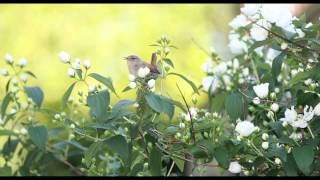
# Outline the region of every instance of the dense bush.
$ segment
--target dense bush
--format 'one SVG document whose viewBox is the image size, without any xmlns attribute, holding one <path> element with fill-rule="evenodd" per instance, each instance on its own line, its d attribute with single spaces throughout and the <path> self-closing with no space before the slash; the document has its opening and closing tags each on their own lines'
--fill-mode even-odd
<svg viewBox="0 0 320 180">
<path fill-rule="evenodd" d="M 158 58 L 157 67 L 159 75 L 152 74 L 148 68 L 140 68 L 137 77 L 129 75 L 130 84 L 122 91 L 136 90 L 136 100 L 121 99 L 114 105 L 110 105 L 110 93 L 118 96 L 110 77 L 90 72 L 91 64 L 89 60 L 82 63 L 77 59 L 71 62 L 71 56 L 65 52 L 58 54 L 61 61 L 70 67 L 67 73 L 74 81 L 67 89 L 61 100 L 61 111 L 49 109 L 42 106 L 45 94 L 40 87 L 28 85 L 28 78 L 37 78 L 31 71 L 26 70 L 26 59 L 21 59 L 17 62 L 8 54 L 4 57 L 9 69 L 3 69 L 1 73 L 8 80 L 5 86 L 6 94 L 1 100 L 0 122 L 1 122 L 0 136 L 7 138 L 0 154 L 6 162 L 0 169 L 0 175 L 46 175 L 48 163 L 55 161 L 63 163 L 76 175 L 123 175 L 127 176 L 146 175 L 158 176 L 203 174 L 206 167 L 218 167 L 222 173 L 226 170 L 234 174 L 253 175 L 319 175 L 320 164 L 319 157 L 319 118 L 320 114 L 319 85 L 319 24 L 306 23 L 306 16 L 295 18 L 287 9 L 271 5 L 246 5 L 238 16 L 229 23 L 231 27 L 229 48 L 235 56 L 230 60 L 224 62 L 213 49 L 208 54 L 209 58 L 200 68 L 207 74 L 199 87 L 185 76 L 174 71 L 174 62 L 170 57 L 171 49 L 175 48 L 167 37 L 163 36 L 154 44 Z M 192 97 L 193 106 L 189 105 L 183 92 L 176 83 L 181 96 L 181 101 L 171 98 L 163 93 L 162 81 L 175 76 L 181 78 L 195 91 Z M 197 108 L 197 95 L 204 91 L 208 98 L 208 108 Z M 40 116 L 45 116 L 52 121 L 54 127 L 48 127 L 38 120 Z M 87 78 L 92 78 L 97 81 L 96 85 L 88 84 Z M 182 112 L 177 117 L 173 114 L 178 107 Z M 84 89 L 76 87 L 82 82 L 88 88 Z M 155 87 L 155 81 L 160 81 L 160 88 Z M 217 164 L 211 163 L 214 159 Z"/>
</svg>

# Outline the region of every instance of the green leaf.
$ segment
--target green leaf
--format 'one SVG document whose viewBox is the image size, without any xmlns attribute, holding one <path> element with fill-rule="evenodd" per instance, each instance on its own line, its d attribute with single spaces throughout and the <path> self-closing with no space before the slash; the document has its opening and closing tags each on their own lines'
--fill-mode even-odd
<svg viewBox="0 0 320 180">
<path fill-rule="evenodd" d="M 297 147 L 293 148 L 292 152 L 293 154 L 293 156 L 298 167 L 305 175 L 309 175 L 311 172 L 310 168 L 312 163 L 314 159 L 315 153 L 312 145 L 304 145 L 306 146 Z"/>
<path fill-rule="evenodd" d="M 187 82 L 192 88 L 194 92 L 195 93 L 199 94 L 198 88 L 197 88 L 195 84 L 184 76 L 180 74 L 176 73 L 168 73 L 168 75 L 175 75 L 181 78 Z"/>
<path fill-rule="evenodd" d="M 8 138 L 8 139 L 4 145 L 2 151 L 3 156 L 5 157 L 7 156 L 8 158 L 11 153 L 14 154 L 15 151 L 18 144 L 20 140 L 19 139 L 15 139 L 13 140 L 10 138 Z"/>
<path fill-rule="evenodd" d="M 237 120 L 235 119 L 240 118 L 243 112 L 243 107 L 242 96 L 238 93 L 231 93 L 226 97 L 225 104 L 225 108 L 228 114 L 232 120 Z"/>
<path fill-rule="evenodd" d="M 127 106 L 134 104 L 136 101 L 129 100 L 123 99 L 125 100 L 121 100 L 115 104 L 112 108 L 113 111 L 119 110 Z"/>
<path fill-rule="evenodd" d="M 311 71 L 303 71 L 305 72 L 300 72 L 295 75 L 289 82 L 290 87 L 291 86 L 302 81 L 303 80 L 307 78 L 311 75 Z"/>
<path fill-rule="evenodd" d="M 6 129 L 0 129 L 0 136 L 16 136 L 19 135 L 10 130 Z"/>
<path fill-rule="evenodd" d="M 149 94 L 145 94 L 144 98 L 145 98 L 149 106 L 155 111 L 159 113 L 166 113 L 170 119 L 172 119 L 174 112 L 174 106 L 170 100 L 171 99 L 165 98 L 167 97 L 162 96 L 152 93 L 147 93 Z"/>
<path fill-rule="evenodd" d="M 152 176 L 160 176 L 162 175 L 161 168 L 162 170 L 162 165 L 161 161 L 162 153 L 158 148 L 157 146 L 153 146 L 153 147 L 150 153 L 149 164 L 149 169 L 151 173 Z"/>
<path fill-rule="evenodd" d="M 66 105 L 71 94 L 73 89 L 77 82 L 75 82 L 70 86 L 69 87 L 65 93 L 64 94 L 62 98 L 62 109 L 64 109 L 65 105 Z"/>
<path fill-rule="evenodd" d="M 111 78 L 102 76 L 96 73 L 92 73 L 87 76 L 89 76 L 95 79 L 103 84 L 109 89 L 116 95 L 118 96 L 113 85 L 112 80 Z"/>
<path fill-rule="evenodd" d="M 124 92 L 131 90 L 131 89 L 133 89 L 128 86 L 127 86 L 121 91 Z"/>
<path fill-rule="evenodd" d="M 225 147 L 219 146 L 221 147 L 217 147 L 214 152 L 215 159 L 216 159 L 220 166 L 224 168 L 228 168 L 231 157 L 230 159 L 228 152 Z"/>
<path fill-rule="evenodd" d="M 33 77 L 36 78 L 37 78 L 36 75 L 35 75 L 30 71 L 24 71 L 24 73 L 28 74 Z"/>
<path fill-rule="evenodd" d="M 165 134 L 168 135 L 174 135 L 178 132 L 178 128 L 175 126 L 170 126 L 165 129 Z"/>
<path fill-rule="evenodd" d="M 116 135 L 104 141 L 108 146 L 108 148 L 114 152 L 115 153 L 119 154 L 119 155 L 125 164 L 128 160 L 129 156 L 129 151 L 128 144 L 126 140 L 123 136 L 119 135 Z"/>
<path fill-rule="evenodd" d="M 284 53 L 280 53 L 277 57 L 275 57 L 272 63 L 272 75 L 275 82 L 277 82 L 277 78 L 281 71 L 281 69 L 284 57 L 285 57 L 285 54 Z"/>
<path fill-rule="evenodd" d="M 29 87 L 24 87 L 24 89 L 28 97 L 32 99 L 37 106 L 39 108 L 40 108 L 44 97 L 43 91 L 37 86 L 31 86 Z"/>
<path fill-rule="evenodd" d="M 297 166 L 294 159 L 292 154 L 289 154 L 287 157 L 287 162 L 284 162 L 284 168 L 287 176 L 298 176 L 297 169 L 298 171 Z"/>
<path fill-rule="evenodd" d="M 77 69 L 75 70 L 80 80 L 81 78 L 82 80 L 82 70 L 81 69 Z"/>
<path fill-rule="evenodd" d="M 1 109 L 1 116 L 3 119 L 7 108 L 9 104 L 12 99 L 11 97 L 11 93 L 9 91 L 9 93 L 5 95 L 4 99 L 2 100 Z"/>
<path fill-rule="evenodd" d="M 86 166 L 90 166 L 92 161 L 93 157 L 95 157 L 98 152 L 102 149 L 102 143 L 103 142 L 100 141 L 92 143 L 89 147 L 85 152 L 84 154 L 85 162 Z"/>
<path fill-rule="evenodd" d="M 222 108 L 224 107 L 224 103 L 226 98 L 227 93 L 222 92 L 222 93 L 217 94 L 210 98 L 210 103 L 212 112 L 221 112 Z"/>
<path fill-rule="evenodd" d="M 11 167 L 5 166 L 4 167 L 0 167 L 0 176 L 12 176 L 12 171 Z"/>
<path fill-rule="evenodd" d="M 101 121 L 103 117 L 105 117 L 107 113 L 107 110 L 109 106 L 110 102 L 110 96 L 108 91 L 106 90 L 104 90 L 97 93 L 89 95 L 87 98 L 87 103 L 90 108 L 90 116 L 93 117 L 97 118 L 98 121 Z"/>
<path fill-rule="evenodd" d="M 183 172 L 184 166 L 185 161 L 180 159 L 176 158 L 173 157 L 172 159 L 175 163 L 181 172 Z"/>
<path fill-rule="evenodd" d="M 169 65 L 173 68 L 174 68 L 174 65 L 172 61 L 170 60 L 172 59 L 166 58 L 163 59 L 165 63 Z"/>
<path fill-rule="evenodd" d="M 47 128 L 44 126 L 36 126 L 34 127 L 29 127 L 28 130 L 29 135 L 31 140 L 39 149 L 44 150 L 48 139 L 48 135 Z"/>
</svg>

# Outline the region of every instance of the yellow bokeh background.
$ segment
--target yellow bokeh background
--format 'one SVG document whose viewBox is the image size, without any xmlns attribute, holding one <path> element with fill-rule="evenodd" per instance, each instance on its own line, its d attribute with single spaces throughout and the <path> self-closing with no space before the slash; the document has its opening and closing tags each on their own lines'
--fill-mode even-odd
<svg viewBox="0 0 320 180">
<path fill-rule="evenodd" d="M 2 58 L 7 53 L 12 55 L 16 61 L 23 56 L 28 60 L 27 68 L 36 74 L 38 78 L 29 82 L 30 85 L 39 85 L 45 93 L 45 99 L 44 106 L 58 106 L 61 97 L 73 80 L 67 76 L 66 71 L 69 66 L 61 63 L 58 57 L 59 51 L 67 51 L 71 56 L 72 60 L 79 57 L 81 60 L 90 59 L 93 65 L 91 72 L 95 72 L 112 78 L 116 89 L 120 95 L 121 99 L 125 98 L 134 99 L 135 92 L 120 93 L 128 83 L 126 62 L 121 60 L 124 56 L 133 54 L 137 55 L 148 62 L 156 47 L 148 46 L 153 43 L 162 35 L 167 35 L 178 49 L 172 49 L 170 56 L 176 67 L 175 71 L 185 75 L 199 86 L 204 75 L 201 71 L 200 66 L 208 56 L 193 43 L 192 38 L 207 50 L 213 45 L 222 55 L 226 54 L 225 47 L 229 28 L 228 23 L 236 13 L 237 5 L 223 4 L 93 4 L 12 4 L 7 5 L 1 4 L 0 9 L 0 40 L 1 44 L 0 53 Z M 164 82 L 164 94 L 181 100 L 174 82 L 179 82 L 186 96 L 190 97 L 192 90 L 188 85 L 178 78 L 172 77 Z M 1 76 L 0 81 L 1 85 L 0 94 L 4 94 L 5 79 Z M 200 98 L 200 105 L 206 102 L 206 95 Z M 6 67 L 4 60 L 1 58 L 0 68 Z M 113 96 L 112 102 L 120 100 Z M 187 99 L 191 102 L 191 98 Z"/>
</svg>

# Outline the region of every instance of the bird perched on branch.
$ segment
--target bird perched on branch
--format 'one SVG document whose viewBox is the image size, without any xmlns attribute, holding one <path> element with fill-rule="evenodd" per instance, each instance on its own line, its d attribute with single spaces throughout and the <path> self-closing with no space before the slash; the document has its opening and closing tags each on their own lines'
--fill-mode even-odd
<svg viewBox="0 0 320 180">
<path fill-rule="evenodd" d="M 157 76 L 160 73 L 157 68 L 157 58 L 156 53 L 152 53 L 151 62 L 151 64 L 145 62 L 141 60 L 138 56 L 134 55 L 129 55 L 131 56 L 124 57 L 124 60 L 127 60 L 128 69 L 130 74 L 134 75 L 136 78 L 138 75 L 138 70 L 141 68 L 149 67 L 151 73 Z"/>
</svg>

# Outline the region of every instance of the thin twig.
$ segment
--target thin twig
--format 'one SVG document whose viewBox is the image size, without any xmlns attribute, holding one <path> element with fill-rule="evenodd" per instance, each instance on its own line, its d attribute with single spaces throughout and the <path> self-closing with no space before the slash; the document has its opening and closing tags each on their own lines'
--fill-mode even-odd
<svg viewBox="0 0 320 180">
<path fill-rule="evenodd" d="M 187 108 L 187 110 L 189 114 L 191 126 L 190 132 L 193 139 L 193 141 L 195 144 L 196 140 L 194 132 L 194 128 L 192 116 L 190 111 L 188 103 L 187 103 L 185 98 L 182 92 L 177 83 L 176 84 L 176 85 L 179 91 L 181 96 L 182 96 L 184 102 Z"/>
</svg>

